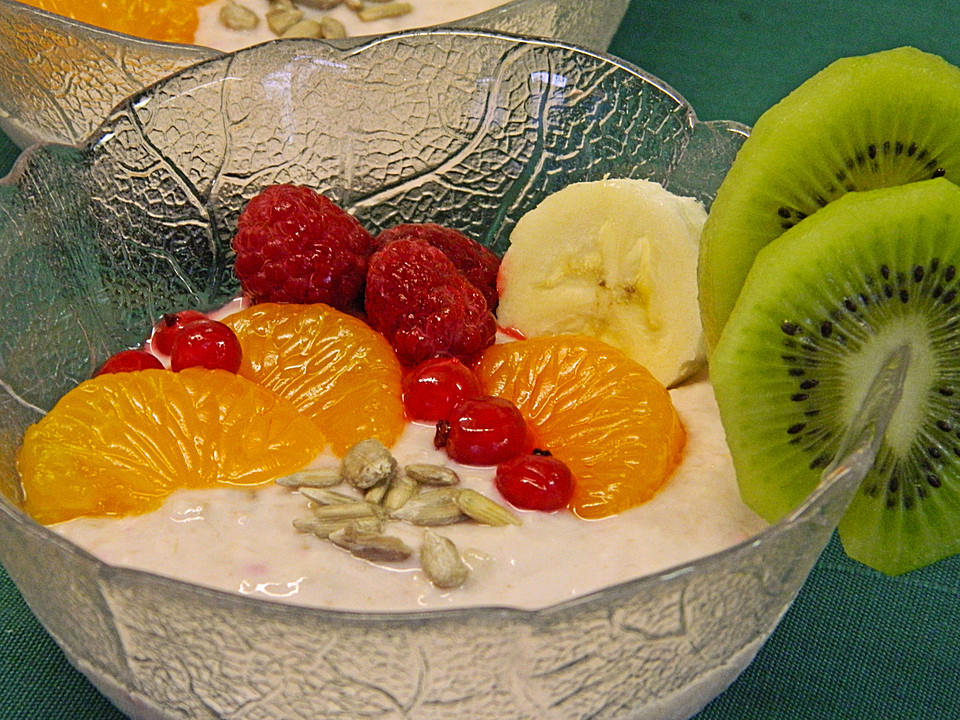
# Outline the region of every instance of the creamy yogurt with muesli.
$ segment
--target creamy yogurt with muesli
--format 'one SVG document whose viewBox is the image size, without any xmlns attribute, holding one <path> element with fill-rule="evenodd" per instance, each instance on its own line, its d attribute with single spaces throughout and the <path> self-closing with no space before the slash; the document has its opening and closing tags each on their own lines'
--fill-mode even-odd
<svg viewBox="0 0 960 720">
<path fill-rule="evenodd" d="M 515 511 L 522 524 L 493 527 L 468 522 L 434 529 L 455 542 L 471 572 L 463 586 L 450 590 L 437 589 L 425 576 L 416 557 L 402 563 L 376 563 L 359 559 L 329 542 L 293 529 L 293 520 L 309 515 L 309 501 L 296 491 L 273 484 L 251 489 L 180 490 L 154 513 L 120 518 L 81 518 L 53 527 L 57 532 L 112 565 L 137 568 L 223 590 L 310 606 L 353 611 L 396 611 L 488 605 L 537 609 L 704 556 L 745 540 L 765 527 L 765 523 L 741 503 L 710 382 L 704 379 L 670 391 L 688 436 L 684 459 L 674 475 L 650 502 L 599 522 L 580 520 L 567 511 L 552 513 Z M 444 453 L 433 448 L 433 426 L 411 423 L 393 451 L 400 463 L 427 462 L 452 465 Z M 463 485 L 501 502 L 492 481 L 495 469 L 457 466 Z M 416 548 L 425 529 L 397 521 L 386 528 Z"/>
<path fill-rule="evenodd" d="M 302 11 L 304 19 L 319 21 L 324 15 L 332 18 L 342 25 L 347 36 L 376 35 L 447 23 L 483 12 L 504 4 L 507 0 L 406 0 L 405 4 L 409 6 L 409 12 L 370 20 L 363 20 L 360 15 L 342 2 L 332 9 L 320 10 L 304 4 L 297 4 L 297 10 Z M 259 20 L 253 29 L 233 30 L 226 27 L 220 17 L 222 8 L 229 0 L 216 0 L 198 8 L 199 24 L 193 43 L 228 52 L 277 38 L 277 34 L 270 28 L 266 20 L 266 14 L 270 8 L 270 0 L 234 0 L 254 13 Z M 366 3 L 369 12 L 376 13 L 382 11 L 389 4 L 396 7 L 399 3 L 371 2 Z"/>
</svg>

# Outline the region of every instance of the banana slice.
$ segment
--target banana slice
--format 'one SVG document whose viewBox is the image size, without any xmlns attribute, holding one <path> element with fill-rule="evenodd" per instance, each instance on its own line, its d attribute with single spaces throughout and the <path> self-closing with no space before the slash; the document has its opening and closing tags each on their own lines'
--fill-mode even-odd
<svg viewBox="0 0 960 720">
<path fill-rule="evenodd" d="M 526 337 L 563 333 L 588 334 L 624 351 L 668 387 L 678 384 L 702 367 L 706 357 L 697 297 L 696 273 L 700 233 L 707 213 L 697 200 L 676 196 L 654 182 L 644 180 L 610 179 L 571 185 L 550 196 L 520 219 L 511 235 L 509 247 L 502 260 L 498 282 L 501 295 L 497 315 L 502 327 L 514 328 Z"/>
</svg>

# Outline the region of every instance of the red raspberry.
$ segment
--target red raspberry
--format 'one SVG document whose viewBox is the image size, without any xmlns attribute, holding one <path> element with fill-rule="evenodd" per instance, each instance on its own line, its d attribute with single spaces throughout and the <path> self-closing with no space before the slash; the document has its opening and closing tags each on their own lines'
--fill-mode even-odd
<svg viewBox="0 0 960 720">
<path fill-rule="evenodd" d="M 495 311 L 498 305 L 497 278 L 500 262 L 500 258 L 485 246 L 456 230 L 432 223 L 409 223 L 398 225 L 382 232 L 376 238 L 379 248 L 399 238 L 409 238 L 423 240 L 442 251 L 469 281 L 483 293 L 490 312 Z"/>
<path fill-rule="evenodd" d="M 324 303 L 342 310 L 348 309 L 361 299 L 368 260 L 376 245 L 373 237 L 358 221 L 327 198 L 307 187 L 283 184 L 270 186 L 249 201 L 238 220 L 238 230 L 231 244 L 236 254 L 235 271 L 244 289 L 255 302 Z"/>
<path fill-rule="evenodd" d="M 469 283 L 442 251 L 421 240 L 401 239 L 390 243 L 374 253 L 370 260 L 365 300 L 368 322 L 388 339 L 402 364 L 413 365 L 433 357 L 455 357 L 467 363 L 495 341 L 496 322 L 481 292 Z"/>
</svg>

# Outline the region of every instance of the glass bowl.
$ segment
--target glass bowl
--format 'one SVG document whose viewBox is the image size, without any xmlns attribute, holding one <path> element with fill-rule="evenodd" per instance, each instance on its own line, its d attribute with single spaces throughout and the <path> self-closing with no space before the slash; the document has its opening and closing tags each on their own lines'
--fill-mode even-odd
<svg viewBox="0 0 960 720">
<path fill-rule="evenodd" d="M 77 143 L 85 139 L 121 100 L 177 70 L 221 53 L 210 48 L 144 40 L 90 26 L 11 0 L 0 0 L 0 128 L 21 148 L 37 141 Z M 449 27 L 465 27 L 555 39 L 605 51 L 626 11 L 629 0 L 513 0 L 494 9 L 449 23 Z M 367 41 L 371 37 L 356 37 L 341 41 L 330 41 L 343 48 Z"/>
<path fill-rule="evenodd" d="M 169 307 L 215 307 L 237 292 L 228 243 L 241 206 L 260 188 L 274 182 L 303 182 L 327 193 L 375 231 L 403 220 L 452 222 L 501 252 L 518 217 L 565 184 L 610 176 L 655 179 L 672 190 L 710 203 L 748 129 L 730 122 L 700 122 L 682 97 L 655 77 L 612 57 L 559 43 L 477 31 L 438 30 L 391 35 L 345 51 L 309 40 L 267 44 L 192 66 L 122 103 L 87 141 L 78 146 L 38 145 L 26 151 L 0 186 L 0 271 L 12 281 L 0 284 L 0 559 L 34 612 L 74 665 L 131 718 L 155 720 L 231 718 L 290 720 L 317 718 L 524 720 L 688 718 L 726 687 L 747 665 L 787 609 L 827 541 L 856 483 L 857 466 L 843 468 L 791 516 L 745 543 L 708 557 L 537 611 L 498 607 L 402 613 L 367 613 L 318 610 L 216 591 L 137 571 L 106 565 L 21 513 L 14 460 L 23 430 L 113 351 L 139 344 L 152 321 Z"/>
</svg>

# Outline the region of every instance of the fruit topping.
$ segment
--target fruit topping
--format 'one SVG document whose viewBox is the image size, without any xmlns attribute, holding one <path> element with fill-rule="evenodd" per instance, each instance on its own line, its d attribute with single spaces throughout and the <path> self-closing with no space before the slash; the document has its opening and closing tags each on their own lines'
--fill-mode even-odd
<svg viewBox="0 0 960 720">
<path fill-rule="evenodd" d="M 371 326 L 383 334 L 391 344 L 401 363 L 411 366 L 433 357 L 454 357 L 468 363 L 494 342 L 496 334 L 496 320 L 488 308 L 482 293 L 471 284 L 444 253 L 423 240 L 400 239 L 391 242 L 375 252 L 370 259 L 365 299 L 366 313 Z"/>
<path fill-rule="evenodd" d="M 697 263 L 700 231 L 707 214 L 696 199 L 677 197 L 658 184 L 646 180 L 614 179 L 574 184 L 550 196 L 520 219 L 511 235 L 499 272 L 500 302 L 497 318 L 503 327 L 514 327 L 525 337 L 559 334 L 580 334 L 594 337 L 620 349 L 647 369 L 663 384 L 670 387 L 689 377 L 705 364 L 705 349 L 697 299 Z"/>
<path fill-rule="evenodd" d="M 226 318 L 224 322 L 236 332 L 244 351 L 240 374 L 285 398 L 317 423 L 330 443 L 332 451 L 340 457 L 359 440 L 375 437 L 388 447 L 394 445 L 402 430 L 405 422 L 401 386 L 401 367 L 385 338 L 357 318 L 320 303 L 307 305 L 265 303 L 252 306 Z"/>
<path fill-rule="evenodd" d="M 883 362 L 898 346 L 907 345 L 911 355 L 903 392 L 874 463 L 838 527 L 847 554 L 886 573 L 902 573 L 960 551 L 960 420 L 955 399 L 960 393 L 960 363 L 956 351 L 960 314 L 960 188 L 943 178 L 877 190 L 848 193 L 766 245 L 757 255 L 712 357 L 711 373 L 743 500 L 766 520 L 776 521 L 805 499 L 836 455 L 839 443 Z"/>
<path fill-rule="evenodd" d="M 524 418 L 514 403 L 499 397 L 480 396 L 466 400 L 454 408 L 447 421 L 438 422 L 438 446 L 442 446 L 453 460 L 466 465 L 497 465 L 529 449 L 530 438 Z"/>
<path fill-rule="evenodd" d="M 95 371 L 94 376 L 104 374 L 130 372 L 151 369 L 163 369 L 163 364 L 157 357 L 146 351 L 133 349 L 120 351 L 109 357 L 99 369 Z"/>
<path fill-rule="evenodd" d="M 184 325 L 175 335 L 171 348 L 171 369 L 177 372 L 189 367 L 201 367 L 209 369 L 220 369 L 235 373 L 241 367 L 242 353 L 240 342 L 231 328 L 223 323 L 212 319 L 205 318 L 200 320 L 194 320 Z"/>
<path fill-rule="evenodd" d="M 563 335 L 541 337 L 495 345 L 485 351 L 476 369 L 484 392 L 513 401 L 529 424 L 538 446 L 546 449 L 568 466 L 575 479 L 575 491 L 569 506 L 580 517 L 591 519 L 609 516 L 649 500 L 679 465 L 686 436 L 667 391 L 646 369 L 606 343 L 590 337 Z"/>
<path fill-rule="evenodd" d="M 155 326 L 150 341 L 151 349 L 162 354 L 170 355 L 174 338 L 184 325 L 195 320 L 202 320 L 206 318 L 204 314 L 195 310 L 185 310 L 174 313 L 167 313 L 162 316 Z"/>
<path fill-rule="evenodd" d="M 478 242 L 456 230 L 432 223 L 408 223 L 395 226 L 380 233 L 377 237 L 378 247 L 382 247 L 392 241 L 402 238 L 423 240 L 444 252 L 457 268 L 483 295 L 491 312 L 496 310 L 498 303 L 497 279 L 500 261 L 497 255 Z"/>
<path fill-rule="evenodd" d="M 307 187 L 283 184 L 267 187 L 248 202 L 238 220 L 238 228 L 231 245 L 236 253 L 235 271 L 245 292 L 249 294 L 253 302 L 324 303 L 341 310 L 351 309 L 361 301 L 369 256 L 375 247 L 374 238 L 357 220 L 326 197 Z"/>
<path fill-rule="evenodd" d="M 549 512 L 563 509 L 571 501 L 574 490 L 574 480 L 568 467 L 561 461 L 548 453 L 534 451 L 532 454 L 517 456 L 499 465 L 496 472 L 495 483 L 497 489 L 506 500 L 517 508 Z"/>
<path fill-rule="evenodd" d="M 700 301 L 708 344 L 714 347 L 757 252 L 775 237 L 845 193 L 891 186 L 944 175 L 951 180 L 960 180 L 960 135 L 953 120 L 960 114 L 960 70 L 940 58 L 912 48 L 901 48 L 837 61 L 808 80 L 760 117 L 720 188 L 703 231 L 700 275 Z"/>
<path fill-rule="evenodd" d="M 82 516 L 121 515 L 155 510 L 174 489 L 208 487 L 219 484 L 254 485 L 294 472 L 309 463 L 322 448 L 322 437 L 315 425 L 285 401 L 244 378 L 223 371 L 192 368 L 179 373 L 161 370 L 102 375 L 84 382 L 63 396 L 42 420 L 28 428 L 17 461 L 25 495 L 24 509 L 40 523 L 51 524 Z"/>
<path fill-rule="evenodd" d="M 481 394 L 478 380 L 471 370 L 460 361 L 454 358 L 434 358 L 424 361 L 409 370 L 404 376 L 402 385 L 404 404 L 408 417 L 414 421 L 434 422 L 448 419 L 452 410 L 463 401 Z"/>
</svg>

